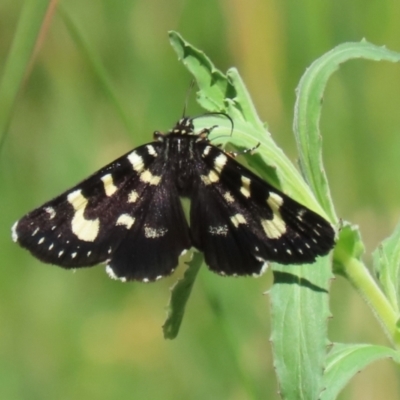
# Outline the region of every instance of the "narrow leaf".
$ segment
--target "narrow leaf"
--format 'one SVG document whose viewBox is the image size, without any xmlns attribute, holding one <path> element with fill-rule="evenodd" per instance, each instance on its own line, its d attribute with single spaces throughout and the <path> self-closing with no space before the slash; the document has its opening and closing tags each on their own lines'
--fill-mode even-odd
<svg viewBox="0 0 400 400">
<path fill-rule="evenodd" d="M 329 190 L 326 175 L 322 163 L 322 139 L 319 128 L 319 122 L 321 114 L 323 93 L 329 78 L 338 68 L 341 63 L 351 59 L 361 58 L 378 61 L 384 60 L 395 62 L 400 62 L 400 54 L 369 43 L 364 40 L 358 43 L 348 43 L 342 44 L 320 57 L 310 66 L 302 77 L 297 90 L 297 98 L 295 107 L 294 130 L 299 151 L 301 168 L 308 182 L 320 203 L 333 221 L 337 220 Z"/>
<path fill-rule="evenodd" d="M 329 353 L 327 357 L 326 367 L 324 375 L 324 389 L 321 395 L 321 400 L 332 400 L 336 399 L 340 392 L 354 375 L 371 363 L 378 360 L 388 358 L 392 358 L 396 363 L 400 364 L 400 354 L 392 349 L 387 347 L 365 344 L 347 344 L 335 343 Z"/>
<path fill-rule="evenodd" d="M 330 258 L 325 256 L 312 265 L 297 266 L 292 268 L 274 266 L 274 284 L 271 290 L 271 299 L 273 323 L 271 337 L 274 356 L 274 363 L 278 378 L 282 399 L 317 399 L 323 386 L 322 379 L 327 343 L 327 321 L 330 314 L 328 304 L 328 294 L 329 280 L 332 276 L 330 270 Z"/>
<path fill-rule="evenodd" d="M 190 296 L 197 274 L 203 262 L 203 257 L 201 253 L 195 252 L 192 260 L 188 263 L 188 267 L 182 279 L 177 282 L 171 290 L 171 295 L 170 302 L 167 308 L 167 317 L 163 326 L 164 338 L 169 339 L 174 339 L 178 334 L 183 318 L 186 306 Z"/>
</svg>

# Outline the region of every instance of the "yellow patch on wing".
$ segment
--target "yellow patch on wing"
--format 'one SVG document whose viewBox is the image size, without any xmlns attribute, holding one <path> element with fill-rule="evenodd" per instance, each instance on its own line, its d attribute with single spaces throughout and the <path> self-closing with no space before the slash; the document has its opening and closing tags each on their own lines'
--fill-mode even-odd
<svg viewBox="0 0 400 400">
<path fill-rule="evenodd" d="M 84 217 L 85 209 L 88 203 L 87 199 L 81 194 L 81 190 L 78 189 L 70 193 L 67 197 L 68 202 L 73 206 L 75 212 L 71 222 L 71 228 L 73 233 L 81 240 L 89 242 L 93 242 L 96 238 L 98 234 L 100 226 L 100 222 L 98 218 L 93 220 L 89 220 Z"/>
</svg>

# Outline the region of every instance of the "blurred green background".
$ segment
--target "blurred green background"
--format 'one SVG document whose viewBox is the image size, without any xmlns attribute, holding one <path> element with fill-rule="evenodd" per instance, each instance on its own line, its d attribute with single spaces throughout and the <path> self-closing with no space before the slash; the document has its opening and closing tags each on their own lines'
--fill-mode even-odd
<svg viewBox="0 0 400 400">
<path fill-rule="evenodd" d="M 296 85 L 310 62 L 338 44 L 367 38 L 370 42 L 400 51 L 400 2 L 389 0 L 374 2 L 337 0 L 333 1 L 224 0 L 204 1 L 193 0 L 167 1 L 146 0 L 85 2 L 70 0 L 61 4 L 78 28 L 92 53 L 101 60 L 120 103 L 129 118 L 125 121 L 58 12 L 52 20 L 30 74 L 20 94 L 0 157 L 0 323 L 0 399 L 103 399 L 124 398 L 147 399 L 217 399 L 278 398 L 278 388 L 271 359 L 269 297 L 263 294 L 273 284 L 270 271 L 260 279 L 221 278 L 203 269 L 195 286 L 179 337 L 174 341 L 164 341 L 161 330 L 170 288 L 180 274 L 153 284 L 124 284 L 110 280 L 101 267 L 71 272 L 39 263 L 11 241 L 10 227 L 16 219 L 132 148 L 151 140 L 153 130 L 168 130 L 181 115 L 184 100 L 191 78 L 169 45 L 167 30 L 176 29 L 192 44 L 205 51 L 222 71 L 235 65 L 242 74 L 262 118 L 267 121 L 275 139 L 295 162 L 296 152 L 291 128 Z M 379 242 L 391 233 L 400 216 L 400 65 L 355 61 L 342 66 L 330 81 L 324 99 L 322 126 L 325 162 L 338 215 L 359 225 L 367 246 L 366 261 Z M 332 282 L 330 337 L 333 341 L 389 344 L 370 311 L 341 277 Z M 356 376 L 339 399 L 400 399 L 398 369 L 389 361 L 380 361 Z M 0 4 L 0 74 L 12 42 L 23 1 L 2 0 Z M 201 112 L 192 98 L 188 114 Z"/>
</svg>

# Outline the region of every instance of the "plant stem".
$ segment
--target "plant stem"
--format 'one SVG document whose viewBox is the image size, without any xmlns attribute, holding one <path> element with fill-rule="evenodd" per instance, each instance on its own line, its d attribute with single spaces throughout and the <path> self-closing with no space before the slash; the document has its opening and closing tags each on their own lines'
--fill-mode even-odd
<svg viewBox="0 0 400 400">
<path fill-rule="evenodd" d="M 347 254 L 345 251 L 337 249 L 335 252 L 335 260 L 340 263 L 342 268 L 338 272 L 349 280 L 352 285 L 357 291 L 369 306 L 382 326 L 391 343 L 398 349 L 400 349 L 400 337 L 396 323 L 398 319 L 398 316 L 392 307 L 382 291 L 372 277 L 366 266 L 359 260 Z"/>
</svg>

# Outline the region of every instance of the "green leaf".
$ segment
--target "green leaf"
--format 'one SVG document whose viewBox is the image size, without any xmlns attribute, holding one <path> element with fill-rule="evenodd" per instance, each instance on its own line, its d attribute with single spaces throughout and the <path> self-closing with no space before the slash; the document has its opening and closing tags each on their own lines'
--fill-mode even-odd
<svg viewBox="0 0 400 400">
<path fill-rule="evenodd" d="M 344 272 L 348 258 L 352 258 L 360 260 L 364 252 L 364 246 L 358 226 L 350 223 L 344 220 L 340 229 L 334 252 L 334 272 L 345 276 L 345 272 Z"/>
<path fill-rule="evenodd" d="M 217 112 L 224 111 L 226 107 L 225 98 L 230 98 L 234 97 L 233 87 L 229 82 L 224 74 L 215 67 L 207 56 L 201 51 L 192 46 L 182 38 L 180 34 L 174 31 L 169 32 L 170 43 L 185 66 L 195 77 L 200 90 L 198 100 L 201 106 L 207 110 L 213 112 Z"/>
<path fill-rule="evenodd" d="M 400 223 L 391 236 L 383 241 L 373 253 L 374 269 L 384 291 L 394 310 L 399 314 L 399 293 L 400 271 Z"/>
<path fill-rule="evenodd" d="M 321 400 L 332 400 L 336 399 L 340 392 L 353 376 L 371 363 L 378 360 L 388 358 L 392 358 L 396 363 L 400 364 L 400 354 L 394 350 L 387 347 L 365 344 L 345 344 L 335 343 L 327 356 L 326 368 L 324 374 L 324 390 L 321 395 Z"/>
<path fill-rule="evenodd" d="M 203 257 L 201 253 L 194 252 L 192 261 L 187 263 L 188 267 L 182 279 L 177 282 L 171 290 L 171 296 L 169 306 L 168 304 L 167 317 L 163 326 L 164 338 L 169 339 L 174 339 L 178 334 L 185 310 L 187 302 L 189 299 L 197 274 L 203 262 Z"/>
<path fill-rule="evenodd" d="M 319 122 L 321 114 L 323 93 L 329 78 L 338 68 L 340 64 L 350 59 L 361 58 L 378 61 L 384 60 L 395 62 L 400 62 L 400 54 L 369 43 L 364 40 L 358 43 L 348 43 L 342 44 L 320 57 L 310 66 L 302 77 L 297 90 L 297 98 L 295 107 L 294 130 L 299 151 L 301 168 L 305 177 L 323 208 L 330 217 L 331 221 L 337 221 L 333 204 L 328 186 L 327 179 L 322 163 L 322 139 L 319 128 Z"/>
<path fill-rule="evenodd" d="M 38 39 L 50 1 L 48 0 L 28 0 L 23 3 L 22 10 L 10 50 L 6 60 L 0 82 L 0 149 L 1 149 L 10 123 L 17 97 L 30 66 L 31 66 L 34 49 Z"/>
<path fill-rule="evenodd" d="M 330 269 L 330 257 L 319 258 L 315 264 L 298 266 L 291 268 L 274 266 L 274 284 L 271 290 L 271 300 L 273 324 L 271 338 L 274 357 L 274 363 L 280 386 L 281 395 L 283 399 L 317 399 L 323 387 L 322 379 L 327 343 L 327 321 L 330 314 L 328 304 L 328 295 L 329 281 L 332 277 Z"/>
</svg>

